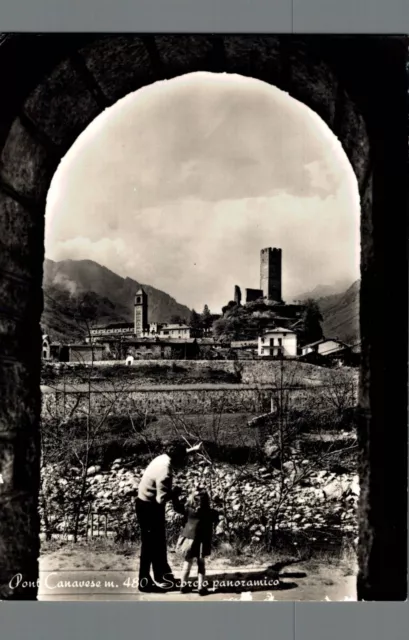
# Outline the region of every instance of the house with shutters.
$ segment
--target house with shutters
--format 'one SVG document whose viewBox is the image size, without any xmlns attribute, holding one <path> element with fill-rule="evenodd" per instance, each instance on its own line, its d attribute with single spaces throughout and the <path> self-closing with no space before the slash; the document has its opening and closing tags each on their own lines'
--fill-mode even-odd
<svg viewBox="0 0 409 640">
<path fill-rule="evenodd" d="M 281 358 L 291 358 L 297 356 L 297 333 L 289 328 L 277 327 L 270 329 L 266 329 L 258 339 L 258 354 L 260 357 Z"/>
</svg>

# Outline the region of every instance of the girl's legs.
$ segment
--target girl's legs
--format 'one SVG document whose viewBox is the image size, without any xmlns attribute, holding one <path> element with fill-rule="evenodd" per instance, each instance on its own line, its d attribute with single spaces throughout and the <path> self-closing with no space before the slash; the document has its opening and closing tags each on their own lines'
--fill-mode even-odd
<svg viewBox="0 0 409 640">
<path fill-rule="evenodd" d="M 197 558 L 198 570 L 198 589 L 199 593 L 204 590 L 205 590 L 204 584 L 205 578 L 205 562 L 204 558 Z"/>
<path fill-rule="evenodd" d="M 181 590 L 186 589 L 188 585 L 186 584 L 188 580 L 192 565 L 192 561 L 184 561 L 182 569 L 181 584 Z"/>
</svg>

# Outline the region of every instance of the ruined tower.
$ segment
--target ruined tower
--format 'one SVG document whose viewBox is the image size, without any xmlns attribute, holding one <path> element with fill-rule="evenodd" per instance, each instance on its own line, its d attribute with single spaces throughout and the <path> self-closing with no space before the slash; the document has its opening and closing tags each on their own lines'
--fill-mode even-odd
<svg viewBox="0 0 409 640">
<path fill-rule="evenodd" d="M 136 336 L 139 336 L 148 329 L 148 298 L 146 292 L 141 288 L 135 293 L 134 312 L 134 332 Z"/>
<path fill-rule="evenodd" d="M 234 294 L 234 302 L 238 305 L 242 304 L 241 303 L 241 291 L 239 286 L 237 285 L 235 285 Z"/>
<path fill-rule="evenodd" d="M 260 259 L 260 288 L 263 292 L 264 297 L 278 302 L 282 302 L 282 288 L 281 284 L 282 278 L 282 250 L 277 248 L 266 248 L 261 250 Z"/>
</svg>

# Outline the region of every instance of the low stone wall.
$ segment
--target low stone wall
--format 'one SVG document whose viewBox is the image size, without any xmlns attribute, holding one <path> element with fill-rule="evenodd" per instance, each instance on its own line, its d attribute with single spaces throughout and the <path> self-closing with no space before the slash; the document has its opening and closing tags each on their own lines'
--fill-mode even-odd
<svg viewBox="0 0 409 640">
<path fill-rule="evenodd" d="M 192 379 L 196 379 L 201 372 L 219 371 L 240 376 L 242 384 L 269 384 L 279 379 L 281 375 L 281 366 L 280 362 L 272 360 L 265 361 L 261 360 L 250 360 L 246 361 L 228 360 L 135 360 L 127 369 L 126 373 L 131 379 L 133 371 L 138 377 L 138 369 L 159 371 L 157 369 L 169 370 L 174 366 L 181 372 L 192 375 Z M 291 360 L 283 363 L 284 376 L 300 381 L 306 378 L 311 381 L 325 379 L 329 373 L 326 369 L 305 363 Z M 125 367 L 125 361 L 111 360 L 112 361 L 96 362 L 93 365 L 96 377 L 102 368 Z M 68 378 L 74 378 L 80 366 L 73 363 L 64 363 L 64 370 Z M 47 365 L 52 367 L 56 377 L 59 377 L 58 372 L 63 370 L 62 365 Z M 87 365 L 82 365 L 83 370 L 87 370 Z M 47 374 L 45 374 L 44 381 L 46 383 Z"/>
<path fill-rule="evenodd" d="M 100 415 L 109 409 L 109 415 L 116 415 L 120 416 L 142 412 L 149 415 L 178 414 L 191 415 L 207 415 L 229 413 L 263 414 L 271 410 L 272 398 L 276 393 L 270 389 L 248 388 L 231 388 L 221 385 L 209 385 L 203 388 L 191 388 L 186 384 L 184 389 L 172 390 L 164 386 L 141 389 L 100 389 L 92 387 L 90 395 L 92 413 Z M 50 390 L 42 394 L 43 411 L 47 411 L 53 415 L 69 415 L 75 405 L 77 414 L 88 412 L 88 392 L 83 389 L 70 391 Z M 285 400 L 286 409 L 302 409 L 309 400 L 320 393 L 320 389 L 312 387 L 306 390 L 295 390 L 288 394 Z"/>
<path fill-rule="evenodd" d="M 169 378 L 170 383 L 175 383 L 175 377 L 183 377 L 187 383 L 190 375 L 193 382 L 199 379 L 201 374 L 205 377 L 218 372 L 228 374 L 237 378 L 237 382 L 245 384 L 276 384 L 280 382 L 282 374 L 285 382 L 293 384 L 325 382 L 334 378 L 333 371 L 319 366 L 297 361 L 286 361 L 282 364 L 277 361 L 268 360 L 246 361 L 222 360 L 209 361 L 193 360 L 135 360 L 132 365 L 126 366 L 124 361 L 94 362 L 92 375 L 96 377 L 103 375 L 103 370 L 112 370 L 116 367 L 118 371 L 118 377 L 137 381 L 143 385 L 147 379 L 161 377 L 161 384 Z M 57 380 L 62 378 L 62 371 L 68 382 L 76 383 L 78 379 L 78 372 L 89 372 L 87 365 L 77 365 L 73 363 L 64 363 L 64 365 L 47 365 L 43 371 L 43 384 L 47 384 L 50 379 Z M 357 369 L 343 369 L 341 374 L 343 378 L 357 381 L 358 375 Z M 145 372 L 143 376 L 139 375 L 141 371 Z M 163 369 L 164 375 L 160 374 Z"/>
<path fill-rule="evenodd" d="M 271 402 L 271 392 L 254 390 L 230 390 L 218 389 L 171 391 L 167 391 L 163 389 L 159 391 L 119 391 L 91 392 L 91 410 L 96 414 L 101 414 L 112 404 L 110 415 L 125 415 L 129 413 L 141 412 L 153 415 L 170 414 L 203 415 L 226 413 L 262 413 L 270 410 Z M 84 392 L 74 392 L 70 393 L 55 392 L 42 395 L 43 411 L 47 411 L 53 415 L 70 414 L 72 408 L 77 404 L 76 413 L 87 412 L 88 394 Z"/>
</svg>

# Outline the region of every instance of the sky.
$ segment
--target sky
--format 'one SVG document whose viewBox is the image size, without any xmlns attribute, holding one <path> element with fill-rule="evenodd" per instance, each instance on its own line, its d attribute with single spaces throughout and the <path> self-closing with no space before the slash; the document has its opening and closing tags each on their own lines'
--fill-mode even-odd
<svg viewBox="0 0 409 640">
<path fill-rule="evenodd" d="M 236 75 L 199 72 L 153 84 L 125 97 L 96 118 L 79 137 L 58 166 L 48 193 L 46 216 L 46 256 L 52 260 L 91 259 L 122 275 L 165 291 L 181 303 L 201 311 L 205 303 L 215 313 L 234 296 L 234 286 L 259 288 L 260 249 L 271 246 L 283 248 L 283 298 L 288 302 L 319 285 L 354 282 L 359 276 L 359 199 L 356 178 L 339 141 L 315 113 L 280 90 L 257 80 Z"/>
</svg>

